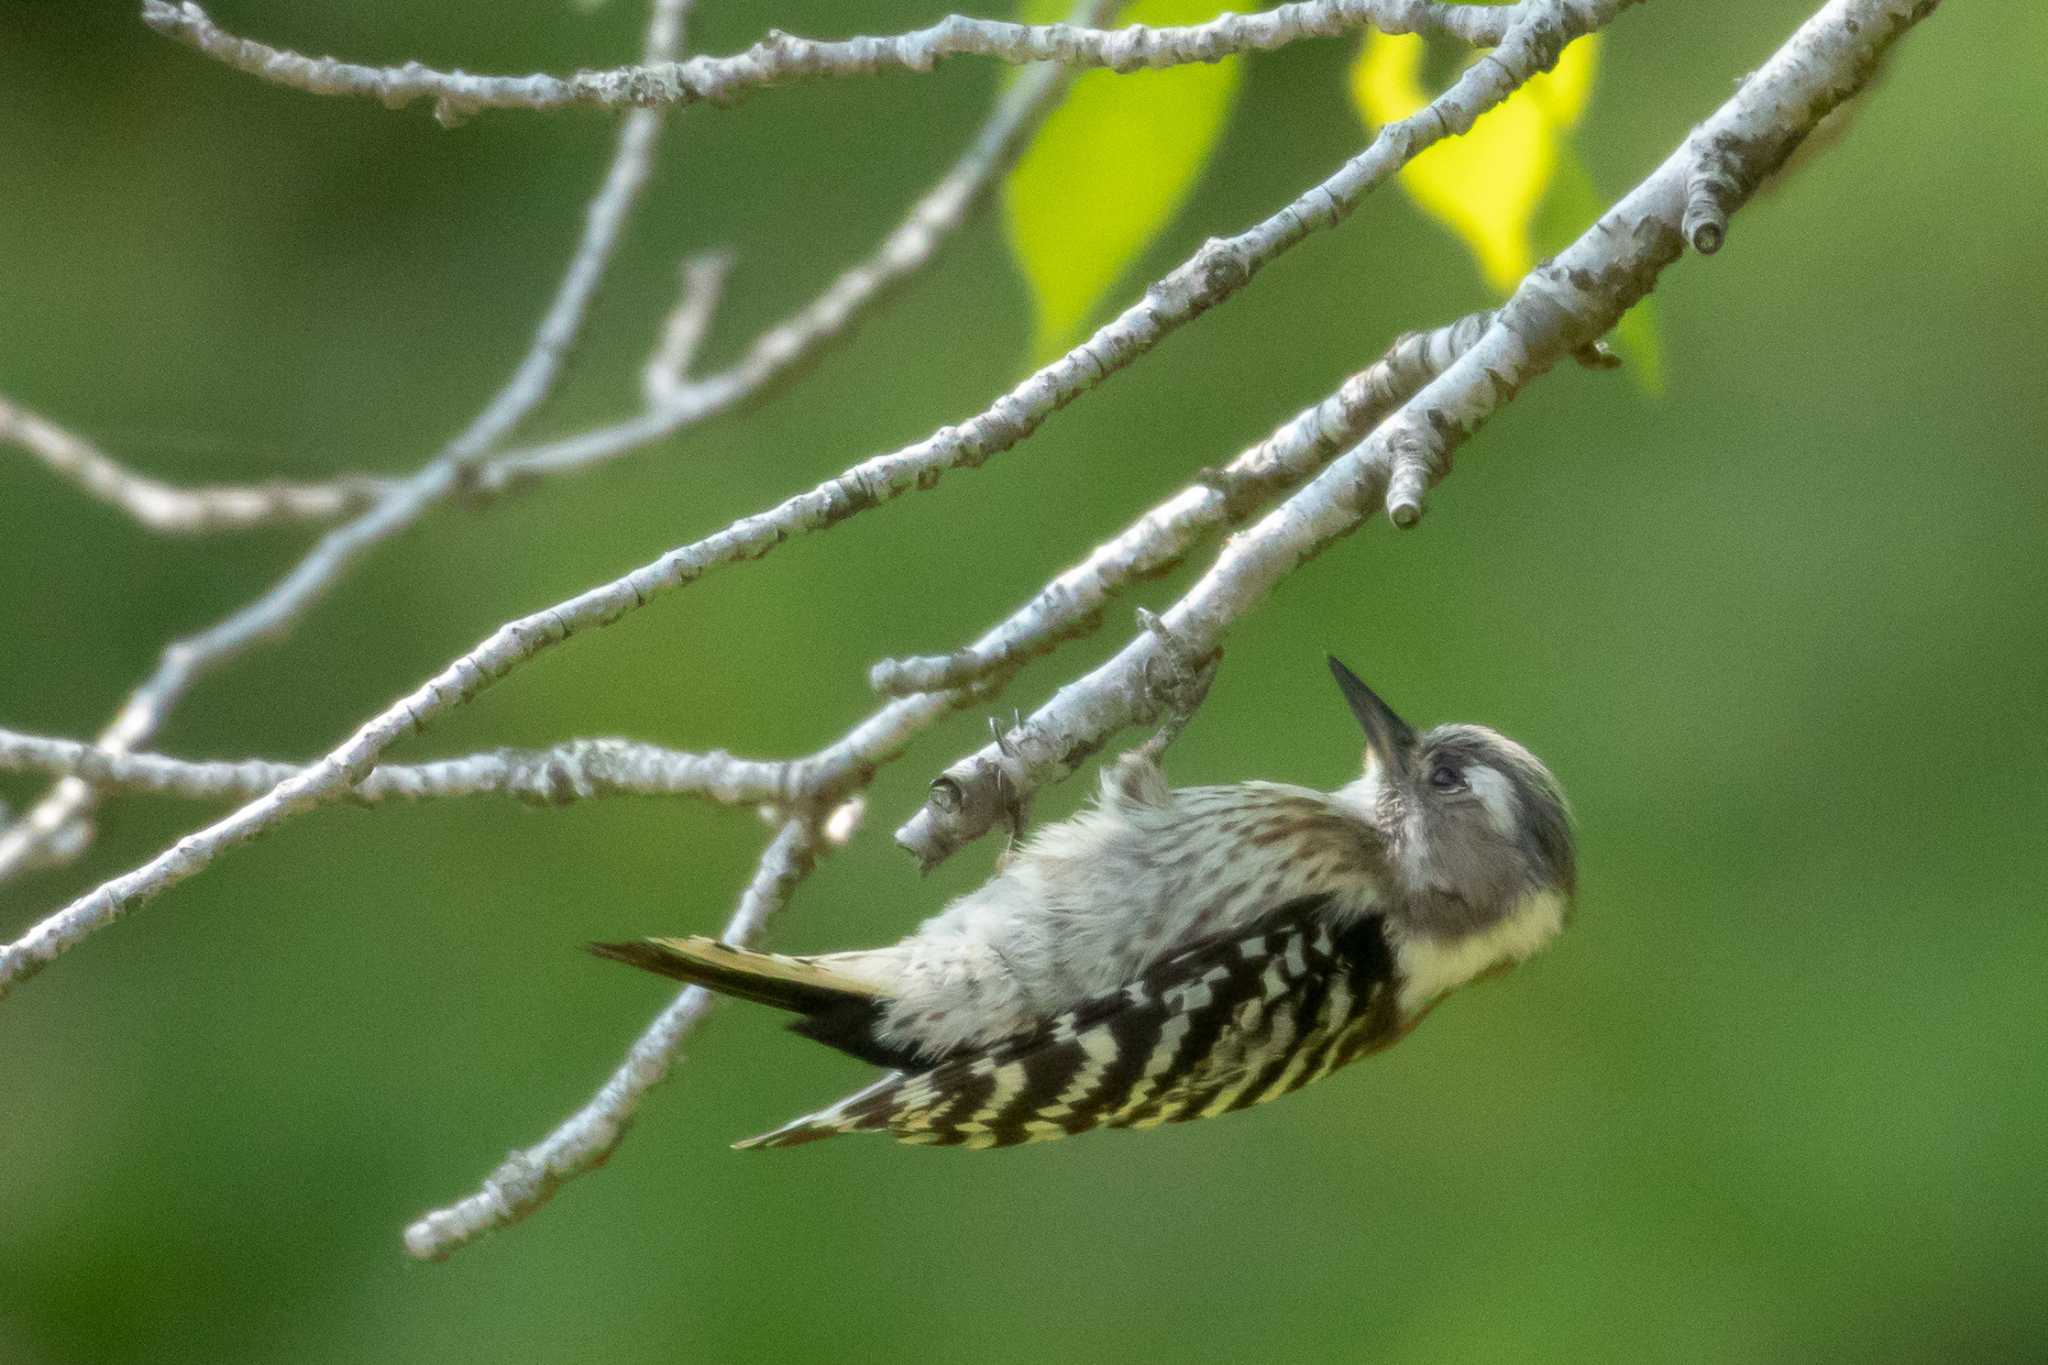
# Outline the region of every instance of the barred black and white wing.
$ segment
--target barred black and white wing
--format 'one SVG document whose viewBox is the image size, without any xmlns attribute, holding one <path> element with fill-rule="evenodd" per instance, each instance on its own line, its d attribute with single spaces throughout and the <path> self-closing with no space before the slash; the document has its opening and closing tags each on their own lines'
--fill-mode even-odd
<svg viewBox="0 0 2048 1365">
<path fill-rule="evenodd" d="M 1326 896 L 1291 902 L 1238 933 L 1205 941 L 1160 962 L 1112 995 L 1091 1000 L 1050 1020 L 1031 1034 L 915 1072 L 895 1072 L 834 1106 L 737 1145 L 743 1148 L 789 1146 L 856 1131 L 885 1131 L 907 1143 L 985 1148 L 1056 1139 L 1100 1127 L 1142 1128 L 1222 1114 L 1286 1094 L 1399 1037 L 1404 1027 L 1396 1004 L 1395 963 L 1376 914 L 1333 925 Z"/>
</svg>

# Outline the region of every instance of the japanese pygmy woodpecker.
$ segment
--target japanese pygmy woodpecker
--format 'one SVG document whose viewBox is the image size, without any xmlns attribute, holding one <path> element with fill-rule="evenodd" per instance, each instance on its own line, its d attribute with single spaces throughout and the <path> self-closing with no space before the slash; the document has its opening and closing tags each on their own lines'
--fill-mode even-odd
<svg viewBox="0 0 2048 1365">
<path fill-rule="evenodd" d="M 1098 802 L 1070 820 L 1043 828 L 1018 848 L 997 875 L 892 946 L 804 957 L 757 953 L 699 937 L 591 945 L 597 953 L 727 994 L 796 1012 L 794 1031 L 891 1070 L 849 1098 L 738 1145 L 778 1148 L 854 1131 L 885 1131 L 906 1142 L 982 1148 L 1057 1138 L 1099 1127 L 1142 1128 L 1225 1113 L 1284 1095 L 1400 1038 L 1449 991 L 1530 957 L 1561 931 L 1575 896 L 1574 850 L 1567 806 L 1558 782 L 1527 749 L 1489 728 L 1459 724 L 1417 733 L 1334 658 L 1330 667 L 1366 735 L 1364 775 L 1333 793 L 1268 782 L 1171 790 L 1152 759 L 1130 755 L 1105 772 Z"/>
</svg>

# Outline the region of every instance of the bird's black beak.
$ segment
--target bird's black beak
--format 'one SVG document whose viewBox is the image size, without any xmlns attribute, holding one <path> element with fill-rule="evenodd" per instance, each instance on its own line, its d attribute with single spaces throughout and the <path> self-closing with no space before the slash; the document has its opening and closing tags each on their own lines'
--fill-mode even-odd
<svg viewBox="0 0 2048 1365">
<path fill-rule="evenodd" d="M 1415 732 L 1379 696 L 1337 659 L 1329 657 L 1329 666 L 1351 709 L 1364 730 L 1368 747 L 1392 777 L 1405 777 L 1415 744 Z"/>
</svg>

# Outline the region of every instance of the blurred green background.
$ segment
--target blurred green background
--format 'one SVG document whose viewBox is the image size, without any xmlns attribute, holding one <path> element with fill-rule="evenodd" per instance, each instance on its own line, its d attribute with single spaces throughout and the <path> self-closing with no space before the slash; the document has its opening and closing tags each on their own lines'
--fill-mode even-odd
<svg viewBox="0 0 2048 1365">
<path fill-rule="evenodd" d="M 583 939 L 716 927 L 765 834 L 750 812 L 620 800 L 547 813 L 488 799 L 302 817 L 97 937 L 0 1007 L 0 1361 L 1337 1360 L 2022 1360 L 2048 1357 L 2043 1005 L 2048 347 L 2048 84 L 2015 70 L 2048 47 L 2042 9 L 1952 3 L 1907 38 L 1844 141 L 1735 221 L 1728 247 L 1664 277 L 1667 395 L 1573 369 L 1538 384 L 1469 446 L 1416 532 L 1373 526 L 1298 573 L 1234 638 L 1214 695 L 1171 759 L 1178 781 L 1347 781 L 1359 741 L 1320 664 L 1337 650 L 1417 721 L 1492 721 L 1548 757 L 1577 801 L 1586 887 L 1574 931 L 1546 958 L 1453 1004 L 1398 1050 L 1279 1105 L 1224 1121 L 976 1157 L 851 1140 L 764 1158 L 725 1145 L 852 1087 L 865 1069 L 785 1036 L 762 1011 L 721 1010 L 612 1162 L 523 1226 L 433 1267 L 403 1257 L 398 1232 L 581 1103 L 665 996 L 662 984 L 584 958 Z M 125 3 L 0 2 L 0 389 L 160 476 L 198 482 L 408 468 L 464 423 L 517 359 L 612 139 L 606 116 L 486 114 L 464 126 L 266 87 L 148 34 Z M 1470 257 L 1390 190 L 998 462 L 691 589 L 549 656 L 403 749 L 408 758 L 603 733 L 769 755 L 810 750 L 864 713 L 874 658 L 953 647 L 1199 467 L 1227 458 L 1406 330 L 1487 302 Z M 768 408 L 484 512 L 447 511 L 377 555 L 292 635 L 199 687 L 159 743 L 188 756 L 313 755 L 507 617 L 564 596 L 980 406 L 1022 371 L 1030 308 L 989 215 L 936 268 Z M 740 257 L 711 348 L 720 359 L 870 246 L 958 148 L 990 100 L 995 70 L 965 61 L 934 73 L 786 89 L 683 116 L 548 430 L 625 412 L 682 252 L 731 244 Z M 97 729 L 169 636 L 216 620 L 293 562 L 303 531 L 156 539 L 0 449 L 0 725 L 82 737 Z M 1617 24 L 1579 146 L 1609 196 L 1648 171 L 1812 6 L 1666 1 Z M 313 50 L 504 71 L 609 63 L 638 48 L 636 6 L 219 0 L 222 23 Z M 1343 83 L 1352 44 L 1327 41 L 1253 59 L 1225 139 L 1186 209 L 1116 293 L 1271 211 L 1360 144 Z M 888 838 L 934 772 L 984 733 L 964 714 L 882 776 L 865 830 L 802 890 L 774 941 L 812 950 L 893 938 L 988 870 L 984 843 L 922 882 Z M 6 935 L 218 812 L 135 797 L 113 807 L 85 864 L 0 887 Z M 810 34 L 899 29 L 943 11 L 870 0 L 701 5 L 700 50 L 733 51 L 771 24 Z M 1116 628 L 1029 670 L 1002 701 L 1028 707 L 1124 636 Z M 1086 778 L 1043 799 L 1039 819 L 1071 809 Z M 1136 597 L 1160 606 L 1207 560 Z"/>
</svg>

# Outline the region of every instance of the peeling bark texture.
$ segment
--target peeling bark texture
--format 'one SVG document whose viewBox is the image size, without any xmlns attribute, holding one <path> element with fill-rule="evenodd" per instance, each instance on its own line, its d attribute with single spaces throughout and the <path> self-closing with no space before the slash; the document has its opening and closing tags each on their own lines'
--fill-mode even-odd
<svg viewBox="0 0 2048 1365">
<path fill-rule="evenodd" d="M 1617 363 L 1601 339 L 1687 247 L 1708 254 L 1725 242 L 1729 221 L 1835 107 L 1859 90 L 1888 46 L 1935 7 L 1929 0 L 1830 0 L 1647 178 L 1556 257 L 1532 270 L 1502 307 L 1411 335 L 1228 462 L 1209 467 L 952 653 L 881 661 L 869 676 L 882 701 L 847 733 L 809 754 L 767 760 L 603 738 L 404 764 L 386 761 L 393 748 L 538 656 L 672 592 L 1020 447 L 1046 420 L 1254 281 L 1266 264 L 1346 217 L 1417 154 L 1467 128 L 1633 0 L 1528 0 L 1500 7 L 1405 0 L 1315 0 L 1184 27 L 1108 29 L 1113 0 L 1081 0 L 1067 24 L 1031 26 L 955 17 L 899 37 L 820 42 L 774 33 L 737 56 L 680 59 L 689 0 L 653 0 L 640 65 L 568 76 L 497 77 L 306 58 L 225 33 L 194 5 L 144 0 L 145 21 L 226 63 L 303 91 L 433 99 L 449 119 L 483 107 L 631 107 L 564 274 L 515 372 L 457 437 L 402 479 L 183 490 L 138 475 L 52 422 L 0 399 L 0 437 L 152 530 L 184 532 L 334 519 L 295 568 L 239 612 L 164 649 L 158 665 L 93 742 L 0 732 L 0 770 L 43 772 L 57 784 L 24 818 L 0 830 L 0 879 L 83 853 L 98 802 L 138 791 L 241 805 L 44 917 L 0 950 L 0 998 L 77 944 L 262 833 L 320 806 L 505 794 L 543 807 L 616 796 L 685 797 L 759 807 L 776 827 L 725 935 L 745 943 L 789 900 L 822 852 L 852 835 L 873 776 L 945 716 L 995 699 L 1025 664 L 1101 627 L 1119 594 L 1231 529 L 1205 573 L 1162 614 L 1145 613 L 1119 652 L 942 772 L 896 839 L 928 868 L 1008 819 L 1018 806 L 1135 726 L 1160 726 L 1146 748 L 1161 749 L 1199 705 L 1230 633 L 1285 578 L 1382 510 L 1397 528 L 1417 526 L 1459 449 L 1527 384 L 1567 357 L 1603 370 Z M 1137 70 L 1349 33 L 1368 23 L 1399 33 L 1433 28 L 1494 48 L 1434 100 L 1257 224 L 1207 242 L 1088 338 L 976 412 L 578 594 L 505 623 L 310 761 L 181 759 L 141 751 L 201 677 L 291 630 L 364 556 L 447 504 L 481 512 L 497 498 L 639 452 L 686 428 L 764 400 L 936 258 L 1017 159 L 1080 67 Z M 714 373 L 695 369 L 731 273 L 728 252 L 685 261 L 678 300 L 644 362 L 638 411 L 546 443 L 517 449 L 511 439 L 551 395 L 650 173 L 667 108 L 699 100 L 726 103 L 757 86 L 894 69 L 920 72 L 955 54 L 1034 64 L 1006 87 L 967 149 L 875 250 Z M 711 1002 L 693 987 L 659 1014 L 592 1100 L 536 1145 L 514 1153 L 473 1193 L 416 1221 L 404 1238 L 411 1254 L 434 1260 L 545 1205 L 562 1183 L 604 1162 Z"/>
</svg>

